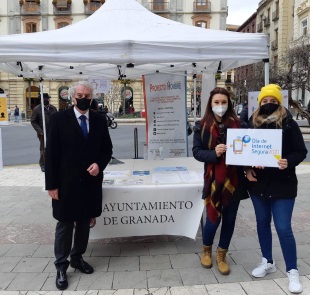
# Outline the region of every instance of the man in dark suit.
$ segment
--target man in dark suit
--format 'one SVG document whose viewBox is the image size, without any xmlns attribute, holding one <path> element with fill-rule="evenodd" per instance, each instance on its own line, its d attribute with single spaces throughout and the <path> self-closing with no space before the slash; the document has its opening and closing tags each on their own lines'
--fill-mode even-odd
<svg viewBox="0 0 310 295">
<path fill-rule="evenodd" d="M 44 137 L 42 107 L 41 103 L 40 103 L 33 109 L 31 117 L 31 124 L 37 133 L 37 136 L 39 140 L 40 144 L 40 153 L 39 164 L 41 168 L 41 171 L 44 172 L 45 170 L 45 154 Z M 57 108 L 54 106 L 50 104 L 50 95 L 47 93 L 43 93 L 44 112 L 45 124 L 45 128 L 47 129 L 49 122 L 50 118 L 53 114 L 57 112 Z M 39 92 L 38 98 L 41 99 L 41 95 Z"/>
<path fill-rule="evenodd" d="M 95 112 L 89 111 L 93 94 L 92 86 L 85 82 L 77 82 L 70 88 L 69 95 L 72 99 L 74 106 L 67 110 L 56 113 L 51 117 L 47 133 L 45 173 L 46 190 L 52 199 L 53 215 L 58 222 L 56 228 L 54 249 L 56 258 L 55 265 L 57 270 L 56 287 L 61 290 L 67 289 L 68 285 L 66 270 L 70 266 L 84 273 L 91 274 L 94 270 L 88 263 L 83 260 L 82 255 L 86 252 L 89 236 L 89 225 L 90 219 L 100 216 L 102 211 L 102 189 L 103 171 L 111 159 L 112 153 L 112 144 L 105 119 Z M 75 222 L 75 231 L 72 242 L 74 224 Z M 67 259 L 70 255 L 70 263 Z"/>
</svg>

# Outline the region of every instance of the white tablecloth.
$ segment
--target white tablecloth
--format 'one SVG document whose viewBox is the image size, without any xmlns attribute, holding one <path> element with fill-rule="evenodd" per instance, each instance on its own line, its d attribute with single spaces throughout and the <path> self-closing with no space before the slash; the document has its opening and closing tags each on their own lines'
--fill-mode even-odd
<svg viewBox="0 0 310 295">
<path fill-rule="evenodd" d="M 127 175 L 120 177 L 111 177 L 113 184 L 103 184 L 103 211 L 101 216 L 97 218 L 97 224 L 91 231 L 91 239 L 134 236 L 161 235 L 172 235 L 185 236 L 194 239 L 198 230 L 203 208 L 203 200 L 201 199 L 203 182 L 202 176 L 203 164 L 198 162 L 193 158 L 178 158 L 159 160 L 122 160 L 125 164 L 109 165 L 105 170 L 107 175 L 109 171 L 127 171 Z M 175 177 L 171 178 L 174 183 L 153 183 L 155 175 L 161 174 L 159 178 L 163 180 L 170 179 L 169 174 L 176 176 L 177 172 L 172 171 L 168 172 L 153 172 L 156 167 L 164 168 L 186 167 L 189 173 L 198 173 L 200 177 L 198 181 L 190 177 L 183 177 L 179 183 L 174 182 Z M 150 171 L 150 175 L 144 176 L 133 176 L 131 171 L 142 171 Z"/>
</svg>

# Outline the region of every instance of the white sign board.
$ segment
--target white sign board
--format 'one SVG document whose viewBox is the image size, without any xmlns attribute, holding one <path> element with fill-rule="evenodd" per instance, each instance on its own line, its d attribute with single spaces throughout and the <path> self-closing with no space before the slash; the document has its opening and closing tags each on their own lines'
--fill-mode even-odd
<svg viewBox="0 0 310 295">
<path fill-rule="evenodd" d="M 249 92 L 248 95 L 248 118 L 252 117 L 251 116 L 258 107 L 258 96 L 260 92 L 261 91 L 257 91 L 253 92 Z M 281 90 L 282 96 L 282 106 L 288 108 L 288 90 Z"/>
<path fill-rule="evenodd" d="M 91 230 L 91 238 L 96 239 L 133 236 L 164 235 L 170 235 L 185 236 L 194 239 L 196 236 L 204 206 L 202 198 L 202 184 L 173 184 L 169 185 L 138 185 L 124 186 L 104 185 L 103 190 L 103 208 L 102 215 L 96 219 L 97 223 L 95 227 Z"/>
<path fill-rule="evenodd" d="M 279 167 L 277 162 L 281 159 L 282 151 L 282 129 L 227 129 L 227 141 L 226 164 L 234 165 L 249 166 Z"/>
<path fill-rule="evenodd" d="M 154 159 L 157 157 L 163 158 L 188 157 L 187 143 L 187 127 L 186 92 L 186 77 L 184 76 L 169 74 L 150 74 L 143 77 L 144 94 L 146 114 L 146 121 L 148 149 L 148 159 Z"/>
<path fill-rule="evenodd" d="M 88 81 L 92 86 L 96 94 L 103 93 L 109 93 L 110 89 L 110 80 L 93 77 L 89 77 L 88 80 Z"/>
</svg>

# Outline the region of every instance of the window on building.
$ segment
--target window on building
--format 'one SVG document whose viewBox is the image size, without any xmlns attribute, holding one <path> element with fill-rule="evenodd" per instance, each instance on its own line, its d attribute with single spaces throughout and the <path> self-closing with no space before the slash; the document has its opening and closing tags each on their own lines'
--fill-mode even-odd
<svg viewBox="0 0 310 295">
<path fill-rule="evenodd" d="M 301 22 L 301 35 L 307 35 L 308 29 L 308 23 L 307 19 L 303 19 Z"/>
<path fill-rule="evenodd" d="M 26 33 L 32 33 L 37 32 L 37 25 L 36 23 L 28 22 L 30 23 L 26 23 L 25 27 L 26 29 Z"/>
<path fill-rule="evenodd" d="M 197 21 L 195 24 L 195 26 L 203 28 L 207 28 L 207 22 L 203 21 Z"/>
<path fill-rule="evenodd" d="M 199 5 L 206 5 L 207 4 L 207 0 L 196 0 L 196 4 Z"/>
<path fill-rule="evenodd" d="M 58 23 L 57 24 L 57 29 L 59 29 L 67 26 L 70 24 L 67 22 L 60 22 Z"/>
</svg>

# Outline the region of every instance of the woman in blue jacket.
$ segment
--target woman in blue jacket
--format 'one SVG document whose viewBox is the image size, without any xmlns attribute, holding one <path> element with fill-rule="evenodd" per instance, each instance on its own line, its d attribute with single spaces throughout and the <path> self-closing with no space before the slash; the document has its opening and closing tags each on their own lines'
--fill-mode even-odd
<svg viewBox="0 0 310 295">
<path fill-rule="evenodd" d="M 272 255 L 272 243 L 271 220 L 273 219 L 280 243 L 286 266 L 287 275 L 289 280 L 289 291 L 293 293 L 301 293 L 302 289 L 297 268 L 297 257 L 296 244 L 291 226 L 291 222 L 294 205 L 297 194 L 297 180 L 295 168 L 298 165 L 305 159 L 307 152 L 301 131 L 288 110 L 282 106 L 282 97 L 280 86 L 273 84 L 269 84 L 261 89 L 258 99 L 259 106 L 252 116 L 249 121 L 249 128 L 270 129 L 282 129 L 282 158 L 278 162 L 279 168 L 269 167 L 255 167 L 246 169 L 246 174 L 249 181 L 249 190 L 255 211 L 257 223 L 257 229 L 259 241 L 262 253 L 262 262 L 252 272 L 253 277 L 264 277 L 265 275 L 276 271 L 276 267 Z"/>
</svg>

